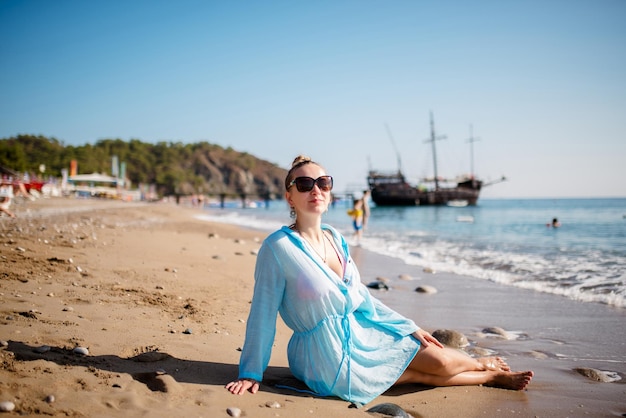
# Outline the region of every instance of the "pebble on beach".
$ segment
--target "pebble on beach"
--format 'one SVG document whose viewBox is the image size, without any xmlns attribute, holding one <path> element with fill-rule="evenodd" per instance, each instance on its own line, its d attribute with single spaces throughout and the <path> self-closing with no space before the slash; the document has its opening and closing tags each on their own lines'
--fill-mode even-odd
<svg viewBox="0 0 626 418">
<path fill-rule="evenodd" d="M 15 409 L 15 405 L 13 402 L 9 401 L 3 401 L 1 402 L 0 403 L 0 412 L 10 412 L 14 410 Z"/>
<path fill-rule="evenodd" d="M 241 409 L 240 409 L 236 407 L 228 407 L 226 411 L 229 416 L 236 418 L 240 417 L 242 412 Z"/>
<path fill-rule="evenodd" d="M 423 286 L 418 286 L 415 290 L 415 292 L 420 293 L 429 294 L 433 294 L 437 293 L 437 289 L 435 287 L 427 285 L 421 285 Z"/>
<path fill-rule="evenodd" d="M 467 337 L 463 334 L 459 332 L 454 330 L 442 329 L 438 329 L 432 333 L 432 336 L 442 343 L 444 345 L 453 348 L 463 348 L 469 345 Z"/>
<path fill-rule="evenodd" d="M 390 288 L 385 283 L 379 280 L 375 280 L 377 281 L 370 282 L 367 286 L 369 288 L 381 290 L 387 290 Z"/>
<path fill-rule="evenodd" d="M 514 340 L 519 337 L 513 332 L 507 331 L 500 327 L 495 326 L 493 327 L 489 327 L 482 329 L 482 333 L 490 337 L 496 337 L 503 338 L 507 340 Z"/>
<path fill-rule="evenodd" d="M 85 356 L 89 354 L 89 350 L 87 348 L 83 347 L 77 347 L 73 349 L 73 352 L 74 354 L 83 355 Z"/>
<path fill-rule="evenodd" d="M 389 403 L 381 403 L 383 404 L 376 405 L 370 408 L 366 412 L 372 414 L 376 414 L 380 416 L 387 416 L 395 418 L 410 418 L 411 416 L 399 406 L 397 404 Z"/>
<path fill-rule="evenodd" d="M 578 373 L 592 380 L 605 383 L 609 383 L 621 380 L 621 376 L 617 372 L 600 370 L 592 368 L 584 368 L 579 368 L 573 369 Z"/>
</svg>

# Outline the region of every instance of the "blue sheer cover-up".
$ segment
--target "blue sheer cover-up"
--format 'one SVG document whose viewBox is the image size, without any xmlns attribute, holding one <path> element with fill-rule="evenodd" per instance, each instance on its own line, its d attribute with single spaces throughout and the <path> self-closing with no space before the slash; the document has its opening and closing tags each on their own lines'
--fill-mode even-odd
<svg viewBox="0 0 626 418">
<path fill-rule="evenodd" d="M 269 363 L 276 330 L 276 321 L 278 312 L 287 326 L 294 331 L 288 345 L 288 358 L 290 369 L 294 375 L 320 396 L 335 396 L 349 401 L 365 404 L 384 392 L 396 382 L 419 350 L 420 342 L 410 335 L 420 328 L 415 323 L 394 311 L 372 296 L 366 286 L 361 283 L 359 272 L 350 256 L 348 245 L 343 236 L 325 223 L 321 229 L 330 232 L 344 260 L 344 275 L 340 278 L 298 234 L 286 226 L 268 236 L 261 246 L 256 264 L 254 295 L 247 324 L 245 341 L 240 360 L 239 378 L 248 378 L 261 381 Z"/>
</svg>

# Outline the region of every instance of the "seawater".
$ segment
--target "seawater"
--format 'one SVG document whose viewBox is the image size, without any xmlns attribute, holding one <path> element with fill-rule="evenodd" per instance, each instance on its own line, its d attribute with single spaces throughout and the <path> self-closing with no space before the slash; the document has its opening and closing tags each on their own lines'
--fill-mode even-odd
<svg viewBox="0 0 626 418">
<path fill-rule="evenodd" d="M 577 301 L 603 303 L 622 308 L 626 307 L 626 198 L 597 199 L 481 199 L 477 206 L 455 207 L 377 207 L 371 204 L 371 217 L 360 243 L 364 249 L 400 259 L 408 264 L 496 282 L 501 284 L 561 295 Z M 271 201 L 268 206 L 261 202 L 253 209 L 208 207 L 201 217 L 206 220 L 234 224 L 269 232 L 290 223 L 289 211 L 284 201 Z M 339 201 L 324 215 L 324 222 L 332 225 L 345 235 L 349 242 L 355 244 L 351 220 L 346 212 L 352 203 Z M 556 217 L 562 223 L 558 229 L 547 225 Z"/>
</svg>

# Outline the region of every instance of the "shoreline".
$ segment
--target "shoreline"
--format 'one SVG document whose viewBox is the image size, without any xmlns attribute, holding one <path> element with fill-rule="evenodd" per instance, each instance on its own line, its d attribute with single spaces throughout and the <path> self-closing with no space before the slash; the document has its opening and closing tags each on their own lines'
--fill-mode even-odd
<svg viewBox="0 0 626 418">
<path fill-rule="evenodd" d="M 21 203 L 14 208 L 18 219 L 0 218 L 2 267 L 0 340 L 9 342 L 0 352 L 5 364 L 0 371 L 0 401 L 10 400 L 17 406 L 13 414 L 49 414 L 53 416 L 227 416 L 226 407 L 239 407 L 247 416 L 270 417 L 280 416 L 371 417 L 365 410 L 383 402 L 394 402 L 416 417 L 459 416 L 496 416 L 507 410 L 516 416 L 621 416 L 626 413 L 624 380 L 612 383 L 595 382 L 572 371 L 576 367 L 593 367 L 626 375 L 626 344 L 623 340 L 625 310 L 567 299 L 450 274 L 429 274 L 395 259 L 351 248 L 365 284 L 382 275 L 390 280 L 390 292 L 372 290 L 372 294 L 430 331 L 445 327 L 463 332 L 474 346 L 497 352 L 517 370 L 534 369 L 535 377 L 526 391 L 518 392 L 482 387 L 453 387 L 447 388 L 395 387 L 361 409 L 348 408 L 348 403 L 337 399 L 323 399 L 271 386 L 292 379 L 287 367 L 286 347 L 290 333 L 280 319 L 272 359 L 259 394 L 237 397 L 224 390 L 223 385 L 235 378 L 253 284 L 254 255 L 266 233 L 235 226 L 194 219 L 202 210 L 161 203 L 130 204 L 125 202 L 55 198 Z M 524 338 L 511 339 L 495 338 L 480 332 L 486 327 L 500 327 Z M 439 292 L 430 296 L 412 291 L 418 285 L 433 285 Z M 82 358 L 71 353 L 75 346 L 86 346 L 90 354 Z M 281 404 L 281 410 L 264 406 L 272 400 Z M 51 348 L 42 354 L 32 350 L 44 345 Z M 56 397 L 53 403 L 43 401 L 50 393 Z M 410 275 L 414 280 L 399 280 L 401 274 Z"/>
</svg>

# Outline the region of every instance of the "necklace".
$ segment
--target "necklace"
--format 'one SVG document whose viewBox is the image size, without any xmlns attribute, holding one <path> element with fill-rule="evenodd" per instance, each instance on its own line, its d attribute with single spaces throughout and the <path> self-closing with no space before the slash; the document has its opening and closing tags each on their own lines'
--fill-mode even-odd
<svg viewBox="0 0 626 418">
<path fill-rule="evenodd" d="M 322 231 L 323 239 L 322 238 L 324 252 L 323 257 L 317 250 L 313 244 L 300 232 L 298 228 L 294 225 L 293 228 L 309 245 L 320 258 L 322 258 L 323 262 L 326 263 L 327 258 L 327 254 L 326 239 L 329 239 L 325 236 L 327 235 Z"/>
</svg>

